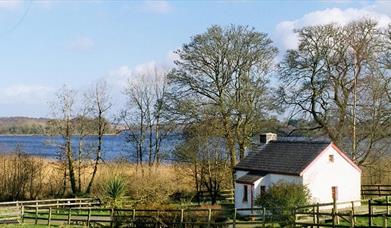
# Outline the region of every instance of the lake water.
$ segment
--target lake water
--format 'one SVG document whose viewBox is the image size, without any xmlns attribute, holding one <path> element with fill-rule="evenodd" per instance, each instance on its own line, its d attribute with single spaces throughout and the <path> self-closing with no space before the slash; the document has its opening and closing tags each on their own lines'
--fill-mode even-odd
<svg viewBox="0 0 391 228">
<path fill-rule="evenodd" d="M 18 147 L 23 151 L 29 154 L 52 158 L 56 158 L 60 151 L 59 145 L 64 141 L 61 136 L 34 136 L 0 135 L 0 153 L 6 153 L 14 151 Z M 123 158 L 132 159 L 131 154 L 134 154 L 135 148 L 131 143 L 126 143 L 125 135 L 108 135 L 104 136 L 103 145 L 103 160 L 111 160 L 119 158 Z M 162 152 L 166 154 L 166 156 L 170 156 L 170 153 L 181 140 L 181 134 L 172 134 L 163 141 L 161 148 Z M 89 136 L 85 141 L 86 148 L 96 148 L 96 136 Z M 73 137 L 72 142 L 74 146 L 73 150 L 77 152 L 78 137 Z M 147 146 L 148 140 L 144 145 Z"/>
</svg>

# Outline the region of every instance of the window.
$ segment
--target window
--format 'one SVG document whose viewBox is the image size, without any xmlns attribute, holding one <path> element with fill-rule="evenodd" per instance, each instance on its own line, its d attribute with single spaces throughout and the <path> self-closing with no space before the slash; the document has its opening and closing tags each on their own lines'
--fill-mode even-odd
<svg viewBox="0 0 391 228">
<path fill-rule="evenodd" d="M 266 191 L 266 186 L 261 185 L 260 188 L 260 195 L 264 194 Z"/>
<path fill-rule="evenodd" d="M 247 202 L 248 200 L 248 186 L 246 185 L 244 185 L 243 194 L 243 202 Z"/>
<path fill-rule="evenodd" d="M 329 160 L 330 162 L 334 162 L 334 155 L 330 154 L 329 156 Z"/>
</svg>

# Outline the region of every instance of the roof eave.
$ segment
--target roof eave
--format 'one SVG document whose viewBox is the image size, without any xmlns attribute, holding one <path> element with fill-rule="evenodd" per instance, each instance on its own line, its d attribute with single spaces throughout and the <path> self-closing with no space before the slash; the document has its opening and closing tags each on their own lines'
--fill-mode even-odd
<svg viewBox="0 0 391 228">
<path fill-rule="evenodd" d="M 267 174 L 278 174 L 283 175 L 296 176 L 300 176 L 300 173 L 293 173 L 285 172 L 273 171 L 269 171 L 257 169 L 243 168 L 239 168 L 235 167 L 234 170 L 235 171 L 252 171 L 259 172 Z"/>
</svg>

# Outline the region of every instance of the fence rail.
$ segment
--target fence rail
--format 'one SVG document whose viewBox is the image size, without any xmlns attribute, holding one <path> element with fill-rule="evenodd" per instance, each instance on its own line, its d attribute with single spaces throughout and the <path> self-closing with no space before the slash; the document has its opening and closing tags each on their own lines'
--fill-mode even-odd
<svg viewBox="0 0 391 228">
<path fill-rule="evenodd" d="M 0 202 L 0 223 L 9 223 L 13 220 L 13 223 L 23 221 L 23 217 L 26 211 L 34 209 L 35 213 L 37 214 L 43 210 L 46 209 L 54 208 L 58 209 L 63 208 L 89 208 L 99 206 L 101 205 L 100 201 L 96 199 L 92 198 L 68 198 L 64 199 L 60 199 L 38 200 L 22 201 L 6 202 Z"/>
<path fill-rule="evenodd" d="M 222 201 L 233 202 L 234 200 L 234 190 L 232 189 L 224 189 L 226 190 L 221 190 L 217 195 L 216 200 L 218 201 Z M 200 191 L 195 194 L 195 199 L 199 200 L 200 201 L 211 201 L 212 197 L 210 193 L 207 191 Z"/>
<path fill-rule="evenodd" d="M 391 194 L 391 185 L 362 185 L 361 188 L 361 195 L 364 197 L 368 198 L 376 196 L 379 197 L 386 196 L 390 196 Z"/>
<path fill-rule="evenodd" d="M 200 225 L 211 227 L 219 225 L 230 225 L 235 228 L 238 225 L 265 225 L 276 222 L 263 208 L 221 209 L 182 209 L 160 210 L 147 210 L 125 209 L 93 208 L 66 208 L 59 209 L 51 208 L 38 210 L 30 207 L 28 210 L 26 209 L 22 217 L 23 222 L 50 225 L 54 223 L 69 224 L 79 224 L 88 225 L 96 224 L 113 227 L 119 224 L 125 224 L 131 227 L 138 227 L 140 224 L 145 225 L 149 224 L 158 227 L 182 227 Z M 244 217 L 243 213 L 247 214 Z"/>
<path fill-rule="evenodd" d="M 351 207 L 338 209 L 337 203 L 308 205 L 304 207 L 296 208 L 294 212 L 295 220 L 295 227 L 301 226 L 332 227 L 390 227 L 391 215 L 390 211 L 391 205 L 391 197 L 387 196 L 378 198 L 351 202 Z M 332 205 L 332 209 L 324 209 L 321 207 L 326 207 Z M 342 202 L 341 204 L 346 204 L 346 202 Z"/>
</svg>

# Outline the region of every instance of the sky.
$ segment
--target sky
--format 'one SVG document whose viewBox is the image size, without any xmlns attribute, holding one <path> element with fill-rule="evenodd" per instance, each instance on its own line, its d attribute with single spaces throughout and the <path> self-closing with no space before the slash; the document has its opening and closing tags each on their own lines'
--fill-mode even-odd
<svg viewBox="0 0 391 228">
<path fill-rule="evenodd" d="M 121 94 L 128 79 L 137 80 L 138 75 L 150 73 L 155 67 L 168 68 L 173 66 L 173 61 L 176 57 L 173 52 L 189 41 L 196 34 L 202 33 L 212 25 L 247 25 L 267 34 L 272 38 L 279 50 L 280 56 L 288 49 L 297 47 L 297 38 L 293 30 L 310 25 L 332 23 L 346 24 L 350 21 L 364 17 L 379 20 L 379 26 L 384 26 L 391 22 L 391 1 L 350 1 L 346 0 L 322 1 L 261 1 L 231 0 L 209 1 L 204 0 L 194 1 L 98 1 L 86 0 L 82 1 L 62 0 L 0 0 L 0 117 L 13 116 L 50 117 L 49 102 L 54 100 L 55 94 L 64 84 L 79 91 L 85 90 L 93 83 L 99 80 L 106 80 L 112 93 L 114 106 L 119 107 L 124 104 Z"/>
</svg>

